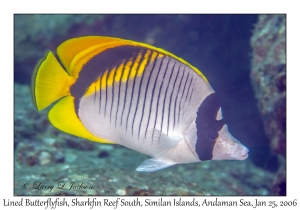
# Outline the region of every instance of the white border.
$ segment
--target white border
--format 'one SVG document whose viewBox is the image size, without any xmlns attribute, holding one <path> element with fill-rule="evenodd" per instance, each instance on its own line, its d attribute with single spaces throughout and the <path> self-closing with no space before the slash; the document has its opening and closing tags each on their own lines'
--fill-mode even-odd
<svg viewBox="0 0 300 210">
<path fill-rule="evenodd" d="M 300 140 L 299 129 L 300 95 L 299 91 L 300 87 L 299 76 L 299 42 L 300 38 L 299 28 L 300 22 L 298 9 L 299 5 L 292 1 L 277 2 L 269 0 L 265 1 L 252 0 L 247 2 L 243 1 L 202 1 L 198 0 L 172 1 L 153 0 L 146 3 L 143 1 L 131 1 L 127 0 L 121 1 L 82 1 L 77 3 L 70 1 L 37 1 L 28 0 L 24 1 L 2 1 L 0 11 L 1 35 L 0 41 L 1 51 L 0 50 L 1 72 L 0 80 L 1 87 L 1 102 L 0 112 L 1 144 L 0 148 L 1 159 L 0 201 L 3 206 L 3 198 L 13 200 L 18 200 L 22 197 L 13 197 L 13 108 L 13 36 L 13 13 L 124 13 L 223 13 L 283 13 L 287 13 L 287 96 L 288 100 L 287 115 L 287 158 L 288 162 L 287 167 L 287 197 L 265 197 L 265 201 L 272 200 L 292 200 L 297 198 L 300 203 L 299 190 L 300 185 L 299 178 L 300 173 L 299 160 L 299 144 Z M 238 200 L 243 197 L 218 197 L 223 200 Z M 263 197 L 245 197 L 245 199 L 252 200 L 256 198 L 261 199 Z M 173 197 L 163 197 L 166 199 L 173 199 Z M 33 200 L 40 197 L 32 197 Z M 224 207 L 228 210 L 232 207 Z M 190 200 L 186 196 L 185 200 Z M 219 207 L 215 207 L 211 209 L 217 209 Z M 111 197 L 112 200 L 117 197 Z M 202 196 L 200 200 L 205 199 Z M 78 207 L 73 209 L 82 209 Z M 208 199 L 215 199 L 211 197 Z"/>
</svg>

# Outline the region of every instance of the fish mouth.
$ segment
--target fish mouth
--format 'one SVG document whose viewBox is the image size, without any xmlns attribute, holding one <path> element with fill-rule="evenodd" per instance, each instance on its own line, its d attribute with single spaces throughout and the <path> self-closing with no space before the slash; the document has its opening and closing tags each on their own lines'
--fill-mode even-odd
<svg viewBox="0 0 300 210">
<path fill-rule="evenodd" d="M 244 160 L 248 158 L 248 153 L 245 154 L 241 156 L 237 157 L 237 160 Z"/>
<path fill-rule="evenodd" d="M 239 160 L 244 160 L 248 158 L 248 154 L 249 150 L 248 148 L 241 144 L 240 143 L 238 150 L 239 151 L 237 155 L 236 154 L 236 159 Z"/>
</svg>

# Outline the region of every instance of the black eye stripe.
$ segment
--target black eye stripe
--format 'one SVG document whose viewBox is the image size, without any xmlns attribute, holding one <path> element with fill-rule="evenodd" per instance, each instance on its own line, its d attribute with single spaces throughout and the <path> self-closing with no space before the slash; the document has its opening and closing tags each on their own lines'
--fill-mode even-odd
<svg viewBox="0 0 300 210">
<path fill-rule="evenodd" d="M 222 128 L 225 124 L 223 120 L 216 120 L 218 112 L 220 108 L 220 104 L 215 93 L 212 93 L 206 97 L 200 106 L 198 110 L 196 122 L 197 130 L 197 142 L 195 146 L 196 148 L 196 152 L 200 160 L 212 160 L 212 154 L 214 145 L 218 137 L 218 133 Z"/>
</svg>

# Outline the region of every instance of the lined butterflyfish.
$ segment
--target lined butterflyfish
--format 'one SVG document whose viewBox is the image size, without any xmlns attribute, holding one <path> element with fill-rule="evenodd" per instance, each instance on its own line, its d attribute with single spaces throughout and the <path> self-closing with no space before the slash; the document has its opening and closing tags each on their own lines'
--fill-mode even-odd
<svg viewBox="0 0 300 210">
<path fill-rule="evenodd" d="M 230 134 L 222 116 L 220 104 L 215 93 L 202 72 L 181 58 L 165 50 L 143 43 L 118 38 L 98 36 L 88 36 L 70 39 L 59 45 L 57 49 L 57 56 L 49 50 L 38 64 L 33 74 L 32 87 L 33 101 L 38 111 L 42 110 L 57 101 L 48 114 L 49 120 L 54 127 L 67 133 L 93 141 L 102 143 L 119 144 L 152 157 L 143 162 L 136 170 L 147 172 L 156 171 L 177 164 L 198 162 L 208 160 L 245 160 L 248 156 L 248 149 Z"/>
</svg>

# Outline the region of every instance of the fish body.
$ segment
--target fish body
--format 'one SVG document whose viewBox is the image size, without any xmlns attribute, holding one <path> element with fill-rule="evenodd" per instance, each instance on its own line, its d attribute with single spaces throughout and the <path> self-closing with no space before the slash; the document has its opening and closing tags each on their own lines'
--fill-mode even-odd
<svg viewBox="0 0 300 210">
<path fill-rule="evenodd" d="M 205 77 L 199 70 L 180 58 L 162 49 L 143 43 L 111 37 L 88 36 L 67 40 L 58 47 L 57 52 L 61 65 L 51 51 L 46 53 L 45 58 L 41 60 L 33 74 L 32 91 L 34 103 L 38 110 L 42 110 L 58 99 L 58 101 L 49 112 L 49 121 L 57 128 L 67 133 L 101 143 L 119 144 L 152 157 L 144 162 L 138 167 L 137 171 L 153 172 L 176 164 L 198 162 L 206 160 L 214 160 L 233 159 L 242 160 L 247 158 L 249 150 L 232 136 L 222 118 L 221 108 L 215 93 Z"/>
</svg>

